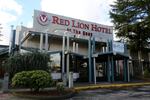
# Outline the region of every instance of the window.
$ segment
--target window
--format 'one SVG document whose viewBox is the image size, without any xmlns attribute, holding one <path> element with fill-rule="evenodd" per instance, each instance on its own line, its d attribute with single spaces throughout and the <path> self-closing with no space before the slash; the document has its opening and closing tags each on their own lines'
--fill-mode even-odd
<svg viewBox="0 0 150 100">
<path fill-rule="evenodd" d="M 60 65 L 61 59 L 60 60 L 61 57 L 59 53 L 55 54 L 50 54 L 50 60 L 48 64 L 49 67 L 51 72 L 61 72 L 61 63 Z"/>
</svg>

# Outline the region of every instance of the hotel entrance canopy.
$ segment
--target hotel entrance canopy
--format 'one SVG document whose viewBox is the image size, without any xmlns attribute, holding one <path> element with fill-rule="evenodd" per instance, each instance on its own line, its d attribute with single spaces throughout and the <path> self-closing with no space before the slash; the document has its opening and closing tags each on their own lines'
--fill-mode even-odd
<svg viewBox="0 0 150 100">
<path fill-rule="evenodd" d="M 124 60 L 124 58 L 129 59 L 129 56 L 128 55 L 117 52 L 109 52 L 101 53 L 103 52 L 99 52 L 94 54 L 93 53 L 93 57 L 96 57 L 96 60 L 100 62 L 104 62 L 107 61 L 108 57 L 108 56 L 112 56 L 114 60 Z"/>
</svg>

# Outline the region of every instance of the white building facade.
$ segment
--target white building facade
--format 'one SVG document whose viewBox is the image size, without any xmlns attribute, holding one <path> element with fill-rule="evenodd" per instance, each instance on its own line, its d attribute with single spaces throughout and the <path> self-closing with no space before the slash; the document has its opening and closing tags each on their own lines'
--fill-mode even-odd
<svg viewBox="0 0 150 100">
<path fill-rule="evenodd" d="M 68 79 L 69 72 L 74 72 L 73 76 L 75 79 L 80 78 L 80 80 L 86 79 L 90 82 L 94 81 L 95 83 L 97 77 L 102 77 L 105 75 L 104 74 L 100 75 L 99 74 L 98 68 L 105 66 L 104 62 L 96 63 L 95 61 L 99 62 L 99 59 L 95 60 L 95 54 L 97 58 L 100 55 L 95 53 L 103 53 L 108 52 L 109 49 L 108 42 L 113 40 L 113 27 L 111 26 L 103 25 L 91 22 L 81 20 L 67 17 L 49 13 L 41 11 L 36 10 L 34 11 L 33 22 L 33 28 L 29 28 L 22 26 L 18 26 L 16 30 L 16 42 L 20 47 L 20 51 L 23 48 L 27 50 L 31 51 L 34 49 L 38 50 L 41 52 L 47 52 L 51 57 L 52 62 L 49 64 L 53 72 L 54 72 L 58 73 L 52 75 L 57 79 L 61 78 L 65 74 L 66 74 Z M 105 73 L 109 78 L 111 74 L 106 74 L 108 73 L 107 68 L 102 68 L 103 72 L 106 71 Z M 122 50 L 124 54 L 124 50 L 120 49 L 118 50 Z M 118 45 L 122 46 L 122 43 Z M 107 62 L 107 60 L 104 61 Z"/>
</svg>

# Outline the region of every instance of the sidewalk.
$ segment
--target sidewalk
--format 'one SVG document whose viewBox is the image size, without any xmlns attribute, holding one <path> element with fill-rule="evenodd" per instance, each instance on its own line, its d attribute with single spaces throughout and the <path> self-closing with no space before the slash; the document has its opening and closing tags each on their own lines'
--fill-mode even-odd
<svg viewBox="0 0 150 100">
<path fill-rule="evenodd" d="M 150 85 L 150 82 L 132 82 L 126 83 L 120 82 L 122 83 L 104 83 L 90 84 L 84 83 L 86 84 L 76 84 L 74 87 L 75 90 L 77 91 L 90 90 L 95 89 L 99 89 L 102 88 L 100 89 L 106 88 L 110 88 L 114 89 L 117 88 L 115 89 L 120 88 L 135 87 L 145 86 L 146 85 Z"/>
</svg>

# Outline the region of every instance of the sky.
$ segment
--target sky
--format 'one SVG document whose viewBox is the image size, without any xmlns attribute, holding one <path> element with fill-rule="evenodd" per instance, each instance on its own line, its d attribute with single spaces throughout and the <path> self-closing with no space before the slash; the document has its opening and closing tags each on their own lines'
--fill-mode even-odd
<svg viewBox="0 0 150 100">
<path fill-rule="evenodd" d="M 2 29 L 0 29 L 1 33 L 3 36 L 0 36 L 0 45 L 3 44 L 9 44 L 11 24 L 12 25 L 14 26 L 14 30 L 18 25 L 23 25 L 28 27 L 32 27 L 33 22 L 33 18 L 32 18 L 34 10 L 34 9 L 48 12 L 73 18 L 81 19 L 82 20 L 89 21 L 101 24 L 108 25 L 114 25 L 111 23 L 111 19 L 109 17 L 109 12 L 111 8 L 110 5 L 116 0 L 0 0 L 0 27 L 2 27 Z"/>
</svg>

